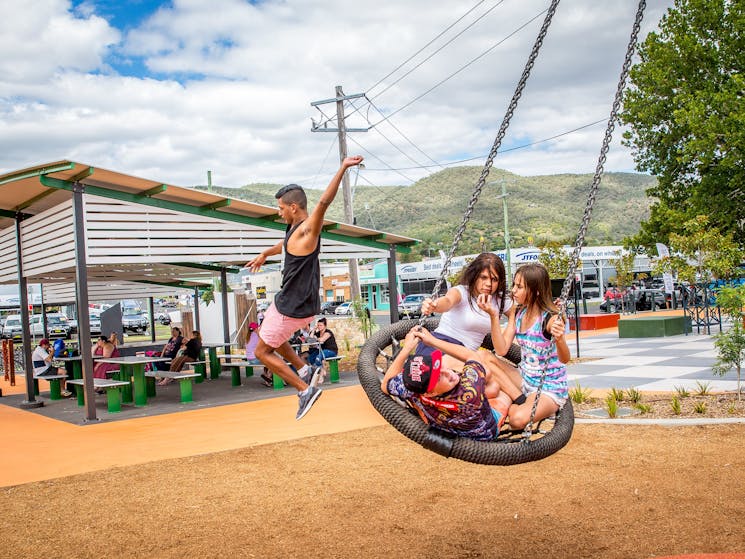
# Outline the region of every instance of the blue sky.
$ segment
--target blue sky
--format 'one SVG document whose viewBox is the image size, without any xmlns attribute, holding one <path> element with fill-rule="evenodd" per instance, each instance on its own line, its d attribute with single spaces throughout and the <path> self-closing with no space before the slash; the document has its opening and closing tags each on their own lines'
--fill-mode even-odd
<svg viewBox="0 0 745 559">
<path fill-rule="evenodd" d="M 311 102 L 333 97 L 335 85 L 342 85 L 346 94 L 365 93 L 367 97 L 346 103 L 347 127 L 372 128 L 348 136 L 349 152 L 365 155 L 367 168 L 359 176 L 359 184 L 406 185 L 450 165 L 483 165 L 543 18 L 549 0 L 454 0 L 436 3 L 425 0 L 383 0 L 350 4 L 341 0 L 218 0 L 129 1 L 5 0 L 9 6 L 0 25 L 0 126 L 12 141 L 0 153 L 0 173 L 65 158 L 177 185 L 204 184 L 209 169 L 216 184 L 232 187 L 254 182 L 296 183 L 323 188 L 338 165 L 336 133 L 311 132 L 311 119 L 334 126 L 334 104 L 312 108 Z M 636 7 L 634 3 L 575 0 L 561 3 L 494 167 L 522 175 L 593 172 L 612 98 Z M 612 171 L 633 171 L 633 160 L 617 134 L 605 167 Z M 650 0 L 642 33 L 652 30 L 672 0 Z M 534 142 L 530 148 L 508 150 Z"/>
</svg>

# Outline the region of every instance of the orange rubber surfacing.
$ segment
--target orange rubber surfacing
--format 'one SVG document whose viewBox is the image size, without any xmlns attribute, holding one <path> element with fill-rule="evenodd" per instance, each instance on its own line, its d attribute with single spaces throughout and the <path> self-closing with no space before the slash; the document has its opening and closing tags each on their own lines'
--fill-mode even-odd
<svg viewBox="0 0 745 559">
<path fill-rule="evenodd" d="M 9 486 L 116 467 L 222 451 L 327 434 L 337 433 L 383 425 L 386 421 L 372 408 L 360 385 L 325 391 L 308 414 L 300 421 L 295 420 L 298 400 L 296 394 L 264 400 L 98 424 L 76 425 L 48 418 L 32 412 L 0 405 L 0 424 L 4 426 L 0 459 L 0 486 Z"/>
</svg>

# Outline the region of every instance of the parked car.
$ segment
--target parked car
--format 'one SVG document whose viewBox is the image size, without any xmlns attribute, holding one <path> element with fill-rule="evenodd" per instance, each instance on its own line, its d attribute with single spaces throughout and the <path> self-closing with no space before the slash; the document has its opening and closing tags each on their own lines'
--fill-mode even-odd
<svg viewBox="0 0 745 559">
<path fill-rule="evenodd" d="M 337 315 L 351 315 L 353 312 L 352 302 L 345 302 L 336 307 L 334 314 Z"/>
<path fill-rule="evenodd" d="M 92 336 L 99 336 L 101 333 L 101 321 L 100 314 L 96 309 L 91 309 L 89 315 L 90 332 Z M 78 332 L 78 319 L 68 319 L 68 324 L 70 327 L 70 333 L 73 334 Z"/>
<path fill-rule="evenodd" d="M 321 304 L 321 314 L 328 315 L 335 314 L 336 309 L 344 302 L 340 301 L 326 301 Z"/>
<path fill-rule="evenodd" d="M 66 315 L 59 313 L 46 313 L 47 329 L 47 337 L 52 338 L 62 338 L 69 339 L 71 335 L 71 329 Z M 31 317 L 30 327 L 31 335 L 35 337 L 40 337 L 44 336 L 44 331 L 42 319 L 42 315 L 35 315 Z"/>
<path fill-rule="evenodd" d="M 122 326 L 124 332 L 143 333 L 147 331 L 149 325 L 149 321 L 147 317 L 140 309 L 130 308 L 124 308 L 122 316 Z"/>
<path fill-rule="evenodd" d="M 163 311 L 156 311 L 155 314 L 155 320 L 159 322 L 162 325 L 169 325 L 171 324 L 171 320 L 170 316 L 167 312 Z"/>
<path fill-rule="evenodd" d="M 3 325 L 2 332 L 2 337 L 10 339 L 20 339 L 22 336 L 21 315 L 8 315 L 5 320 Z"/>
<path fill-rule="evenodd" d="M 429 294 L 410 294 L 405 297 L 398 307 L 398 313 L 403 318 L 421 318 L 421 309 L 423 301 L 431 295 Z"/>
</svg>

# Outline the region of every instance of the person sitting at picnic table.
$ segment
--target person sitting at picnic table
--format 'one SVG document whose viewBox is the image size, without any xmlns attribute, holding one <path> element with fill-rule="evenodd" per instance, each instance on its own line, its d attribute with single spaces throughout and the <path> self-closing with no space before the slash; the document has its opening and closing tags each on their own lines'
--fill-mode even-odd
<svg viewBox="0 0 745 559">
<path fill-rule="evenodd" d="M 182 343 L 181 349 L 179 350 L 177 355 L 171 362 L 169 371 L 176 372 L 181 371 L 186 363 L 197 361 L 200 357 L 202 348 L 202 341 L 200 331 L 194 330 L 190 339 Z M 170 378 L 163 378 L 157 385 L 164 386 L 174 381 Z"/>
<path fill-rule="evenodd" d="M 307 360 L 310 365 L 314 367 L 321 367 L 324 372 L 319 378 L 317 384 L 321 384 L 325 375 L 325 359 L 332 357 L 336 357 L 338 353 L 338 346 L 333 332 L 327 328 L 327 319 L 325 317 L 317 319 L 316 330 L 312 333 L 317 341 L 317 345 L 312 345 L 309 350 Z"/>
<path fill-rule="evenodd" d="M 98 340 L 92 351 L 92 355 L 95 357 L 99 356 L 105 358 L 112 358 L 121 357 L 121 354 L 115 344 L 110 341 L 105 335 L 101 335 Z M 119 372 L 119 365 L 115 363 L 105 363 L 98 361 L 94 361 L 93 377 L 96 378 L 106 379 L 115 372 Z"/>
<path fill-rule="evenodd" d="M 53 355 L 50 351 L 50 343 L 47 338 L 43 338 L 39 342 L 32 355 L 33 373 L 34 377 L 42 377 L 54 376 L 62 374 L 58 368 L 52 364 Z M 61 379 L 61 385 L 63 389 L 61 393 L 62 397 L 70 397 L 72 393 L 64 389 L 64 379 Z"/>
<path fill-rule="evenodd" d="M 171 336 L 164 346 L 159 357 L 168 358 L 173 360 L 176 356 L 184 340 L 180 328 L 174 326 L 171 329 Z M 153 364 L 157 370 L 164 371 L 169 370 L 170 363 L 163 361 L 161 362 L 154 362 Z"/>
</svg>

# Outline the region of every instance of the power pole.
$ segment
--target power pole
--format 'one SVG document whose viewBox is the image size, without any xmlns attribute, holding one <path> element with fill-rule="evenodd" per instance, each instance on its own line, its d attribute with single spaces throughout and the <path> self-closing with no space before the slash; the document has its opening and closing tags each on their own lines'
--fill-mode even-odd
<svg viewBox="0 0 745 559">
<path fill-rule="evenodd" d="M 336 103 L 337 121 L 337 128 L 329 128 L 324 124 L 323 128 L 313 121 L 312 132 L 338 132 L 340 164 L 347 156 L 346 132 L 350 131 L 367 133 L 368 129 L 351 129 L 346 127 L 344 112 L 344 101 L 357 98 L 364 97 L 364 93 L 349 95 L 344 95 L 341 85 L 335 87 L 336 98 L 313 102 L 310 106 L 317 106 L 333 102 Z M 342 179 L 342 189 L 344 208 L 344 219 L 349 224 L 355 224 L 353 204 L 348 175 L 346 172 Z M 351 296 L 354 300 L 360 297 L 360 286 L 356 259 L 349 259 L 349 272 Z"/>
</svg>

